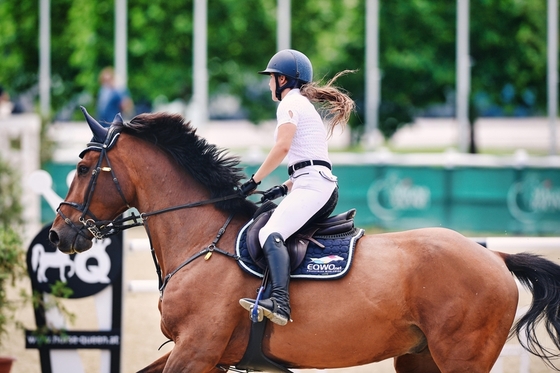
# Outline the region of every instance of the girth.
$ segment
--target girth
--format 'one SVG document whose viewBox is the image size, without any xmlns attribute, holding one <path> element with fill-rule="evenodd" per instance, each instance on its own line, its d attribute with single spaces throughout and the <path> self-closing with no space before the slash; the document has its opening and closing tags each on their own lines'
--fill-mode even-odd
<svg viewBox="0 0 560 373">
<path fill-rule="evenodd" d="M 332 216 L 322 221 L 305 226 L 286 240 L 286 244 L 290 257 L 291 270 L 296 269 L 301 263 L 305 256 L 309 242 L 313 242 L 318 246 L 324 248 L 324 245 L 317 241 L 314 237 L 319 236 L 330 236 L 340 234 L 346 234 L 354 228 L 354 217 L 356 213 L 356 209 L 351 209 L 346 212 Z M 264 212 L 258 211 L 253 222 L 247 229 L 247 248 L 251 257 L 260 268 L 265 269 L 267 265 L 258 237 L 260 229 L 267 223 L 274 210 L 275 205 L 271 205 L 269 210 Z"/>
</svg>

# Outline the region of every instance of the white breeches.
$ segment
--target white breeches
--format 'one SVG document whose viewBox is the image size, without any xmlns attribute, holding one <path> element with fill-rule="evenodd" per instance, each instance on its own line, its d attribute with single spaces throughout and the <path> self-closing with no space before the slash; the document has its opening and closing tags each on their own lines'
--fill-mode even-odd
<svg viewBox="0 0 560 373">
<path fill-rule="evenodd" d="M 262 246 L 270 234 L 275 232 L 280 233 L 285 241 L 300 228 L 327 203 L 333 192 L 336 186 L 337 179 L 328 168 L 321 166 L 308 166 L 294 172 L 291 177 L 293 184 L 290 193 L 281 201 L 265 226 L 262 227 L 259 233 L 259 240 Z"/>
</svg>

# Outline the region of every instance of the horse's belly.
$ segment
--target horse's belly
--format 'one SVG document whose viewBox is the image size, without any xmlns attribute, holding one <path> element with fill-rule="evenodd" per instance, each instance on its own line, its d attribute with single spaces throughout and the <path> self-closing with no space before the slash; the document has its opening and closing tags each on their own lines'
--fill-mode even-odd
<svg viewBox="0 0 560 373">
<path fill-rule="evenodd" d="M 334 281 L 293 281 L 291 285 L 292 322 L 282 328 L 276 327 L 266 348 L 274 356 L 293 363 L 301 368 L 308 367 L 338 368 L 371 363 L 407 353 L 423 343 L 424 336 L 416 326 L 403 297 L 402 281 L 387 282 L 387 272 L 383 271 L 367 270 L 365 256 L 357 256 L 360 261 L 355 262 L 350 272 L 344 278 Z"/>
</svg>

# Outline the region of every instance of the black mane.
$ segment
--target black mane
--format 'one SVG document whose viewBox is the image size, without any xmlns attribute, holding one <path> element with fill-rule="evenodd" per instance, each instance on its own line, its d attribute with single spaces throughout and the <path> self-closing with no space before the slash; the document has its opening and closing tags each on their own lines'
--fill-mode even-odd
<svg viewBox="0 0 560 373">
<path fill-rule="evenodd" d="M 135 117 L 129 122 L 122 124 L 113 123 L 113 126 L 122 127 L 122 132 L 132 135 L 154 144 L 169 154 L 194 178 L 208 189 L 211 193 L 211 198 L 224 197 L 235 193 L 242 179 L 247 177 L 239 165 L 240 161 L 239 157 L 229 155 L 226 150 L 209 143 L 203 138 L 195 134 L 197 130 L 189 125 L 181 115 L 160 112 L 141 114 Z M 217 207 L 228 212 L 243 212 L 251 215 L 256 209 L 255 204 L 242 198 L 215 203 Z"/>
</svg>

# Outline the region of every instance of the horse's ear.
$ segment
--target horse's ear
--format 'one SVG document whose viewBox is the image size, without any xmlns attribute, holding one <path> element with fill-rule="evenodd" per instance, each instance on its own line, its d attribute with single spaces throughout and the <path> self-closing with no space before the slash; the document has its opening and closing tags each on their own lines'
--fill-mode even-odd
<svg viewBox="0 0 560 373">
<path fill-rule="evenodd" d="M 114 118 L 112 124 L 123 124 L 123 119 L 120 113 L 117 113 Z"/>
<path fill-rule="evenodd" d="M 80 106 L 81 109 L 92 132 L 94 136 L 93 137 L 92 142 L 104 143 L 107 137 L 108 129 L 104 127 L 88 114 L 87 110 L 82 106 Z"/>
</svg>

